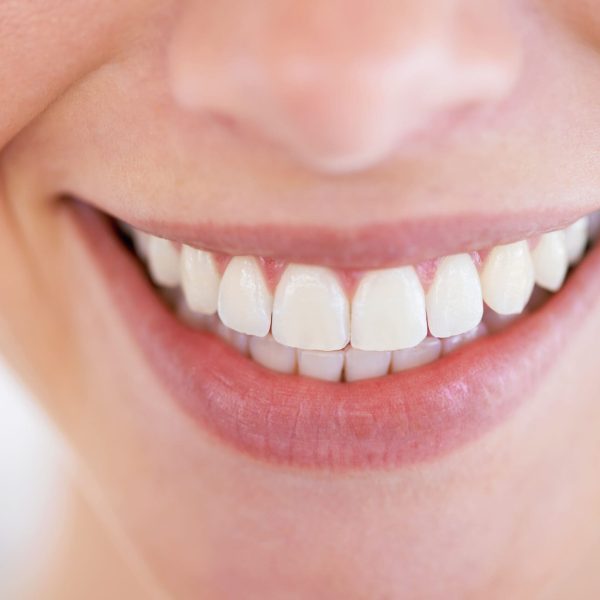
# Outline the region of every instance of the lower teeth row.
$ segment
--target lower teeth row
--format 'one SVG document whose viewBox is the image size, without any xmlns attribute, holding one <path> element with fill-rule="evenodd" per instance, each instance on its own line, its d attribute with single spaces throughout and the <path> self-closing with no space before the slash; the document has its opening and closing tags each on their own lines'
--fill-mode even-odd
<svg viewBox="0 0 600 600">
<path fill-rule="evenodd" d="M 208 316 L 190 312 L 184 302 L 178 301 L 176 310 L 181 320 L 193 327 L 212 332 L 246 356 L 270 370 L 287 374 L 297 374 L 316 379 L 334 382 L 345 381 L 349 382 L 374 378 L 411 369 L 428 364 L 489 333 L 498 331 L 510 324 L 515 318 L 488 314 L 478 326 L 466 333 L 444 339 L 428 336 L 416 347 L 393 351 L 363 351 L 348 346 L 344 350 L 336 351 L 301 350 L 280 344 L 269 334 L 263 337 L 251 336 L 237 332 L 225 326 L 216 315 Z"/>
</svg>

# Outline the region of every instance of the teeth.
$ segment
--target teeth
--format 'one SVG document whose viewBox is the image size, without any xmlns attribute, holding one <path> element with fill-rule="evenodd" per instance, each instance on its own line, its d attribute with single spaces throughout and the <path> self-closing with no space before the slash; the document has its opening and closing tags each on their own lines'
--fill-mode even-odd
<svg viewBox="0 0 600 600">
<path fill-rule="evenodd" d="M 228 327 L 242 333 L 262 337 L 269 332 L 271 321 L 272 297 L 268 289 L 260 267 L 254 257 L 234 257 L 228 264 L 220 284 L 218 300 L 218 314 L 223 323 Z"/>
<path fill-rule="evenodd" d="M 219 321 L 216 315 L 208 315 L 192 311 L 183 297 L 180 297 L 176 305 L 176 311 L 180 319 L 191 327 L 195 328 L 208 329 L 212 328 L 215 320 Z"/>
<path fill-rule="evenodd" d="M 413 348 L 398 350 L 392 353 L 392 372 L 398 372 L 421 366 L 437 360 L 441 356 L 442 348 L 442 342 L 438 338 L 430 337 L 426 337 L 419 345 Z"/>
<path fill-rule="evenodd" d="M 335 382 L 341 381 L 344 364 L 344 351 L 325 352 L 312 350 L 298 350 L 298 370 L 300 375 L 322 380 Z"/>
<path fill-rule="evenodd" d="M 574 223 L 565 230 L 565 240 L 568 258 L 571 265 L 578 263 L 581 259 L 585 251 L 588 241 L 590 225 L 590 221 L 588 217 L 583 217 Z"/>
<path fill-rule="evenodd" d="M 328 268 L 290 264 L 285 270 L 276 290 L 273 308 L 273 325 L 272 330 L 274 338 L 282 344 L 302 349 L 330 351 L 343 349 L 348 343 L 350 324 L 348 299 L 335 274 Z"/>
<path fill-rule="evenodd" d="M 487 333 L 487 327 L 481 322 L 476 328 L 466 333 L 442 340 L 442 354 L 445 355 L 449 354 L 469 342 L 479 338 Z"/>
<path fill-rule="evenodd" d="M 438 259 L 433 280 L 425 293 L 416 269 L 409 266 L 368 271 L 363 274 L 350 301 L 337 274 L 329 268 L 308 265 L 288 264 L 272 296 L 258 259 L 250 256 L 232 257 L 221 277 L 214 254 L 184 245 L 180 248 L 168 240 L 146 234 L 124 225 L 123 230 L 131 236 L 138 255 L 146 262 L 150 276 L 158 286 L 158 293 L 190 327 L 212 332 L 253 360 L 274 371 L 333 382 L 370 379 L 428 364 L 481 336 L 503 330 L 524 311 L 533 312 L 554 292 L 560 290 L 570 266 L 580 262 L 589 242 L 600 238 L 600 212 L 580 219 L 565 229 L 541 235 L 532 251 L 528 240 L 494 247 L 485 258 L 480 275 L 470 254 L 464 253 Z"/>
<path fill-rule="evenodd" d="M 147 248 L 148 258 L 148 269 L 152 279 L 158 285 L 166 287 L 174 287 L 179 285 L 180 280 L 179 253 L 173 244 L 168 240 L 152 236 L 148 236 Z"/>
<path fill-rule="evenodd" d="M 137 255 L 146 260 L 148 257 L 148 249 L 150 238 L 151 237 L 147 234 L 138 230 L 132 229 L 131 232 L 133 242 Z"/>
<path fill-rule="evenodd" d="M 352 346 L 357 349 L 382 351 L 413 347 L 422 341 L 427 334 L 427 327 L 424 292 L 418 276 L 412 267 L 405 267 L 368 272 L 361 280 L 354 297 L 352 305 L 352 321 L 351 332 Z"/>
<path fill-rule="evenodd" d="M 207 252 L 196 249 L 183 245 L 181 255 L 181 282 L 185 298 L 189 308 L 193 311 L 205 314 L 213 314 L 217 311 L 220 277 L 213 255 Z"/>
<path fill-rule="evenodd" d="M 272 370 L 283 373 L 291 374 L 295 372 L 296 362 L 296 350 L 280 344 L 273 339 L 271 335 L 264 337 L 250 337 L 249 348 L 251 357 L 260 364 Z"/>
<path fill-rule="evenodd" d="M 432 284 L 427 294 L 427 314 L 430 332 L 434 337 L 445 338 L 467 332 L 477 326 L 481 320 L 483 313 L 483 307 L 481 287 L 477 270 L 469 254 L 460 254 L 443 258 L 439 264 Z"/>
<path fill-rule="evenodd" d="M 345 351 L 345 368 L 344 372 L 346 381 L 350 382 L 383 376 L 389 372 L 391 357 L 391 352 L 362 351 L 351 347 Z"/>
<path fill-rule="evenodd" d="M 249 350 L 249 336 L 233 330 L 224 325 L 215 315 L 208 316 L 204 315 L 198 315 L 200 316 L 204 316 L 205 319 L 213 319 L 207 322 L 206 329 L 214 332 L 219 337 L 237 349 L 242 355 L 247 355 Z M 197 315 L 199 313 L 193 313 Z"/>
<path fill-rule="evenodd" d="M 486 259 L 481 275 L 481 281 L 483 297 L 487 305 L 499 314 L 506 315 L 521 313 L 529 300 L 535 283 L 535 277 L 533 263 L 527 241 L 522 241 L 516 243 L 494 247 Z"/>
<path fill-rule="evenodd" d="M 559 290 L 563 283 L 568 269 L 569 263 L 565 238 L 565 233 L 561 230 L 542 235 L 532 255 L 535 269 L 535 279 L 537 284 L 541 287 L 549 291 L 555 292 Z"/>
</svg>

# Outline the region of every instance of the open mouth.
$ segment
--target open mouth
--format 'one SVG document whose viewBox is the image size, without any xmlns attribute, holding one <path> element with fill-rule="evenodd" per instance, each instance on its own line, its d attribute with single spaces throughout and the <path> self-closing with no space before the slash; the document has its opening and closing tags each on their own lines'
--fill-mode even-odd
<svg viewBox="0 0 600 600">
<path fill-rule="evenodd" d="M 301 466 L 340 468 L 388 467 L 437 457 L 476 437 L 507 416 L 527 395 L 582 316 L 582 302 L 593 300 L 593 289 L 583 295 L 586 277 L 578 275 L 598 234 L 599 214 L 586 215 L 566 226 L 486 248 L 472 248 L 439 258 L 377 269 L 334 268 L 254 255 L 232 255 L 208 250 L 115 220 L 110 227 L 98 212 L 75 204 L 77 221 L 109 281 L 120 281 L 115 298 L 161 381 L 186 412 L 218 437 L 255 457 Z"/>
<path fill-rule="evenodd" d="M 259 364 L 274 371 L 336 382 L 351 382 L 378 377 L 424 365 L 439 359 L 477 338 L 504 328 L 516 318 L 537 308 L 549 294 L 561 290 L 570 267 L 580 264 L 590 240 L 590 217 L 585 216 L 565 229 L 543 234 L 532 240 L 523 240 L 489 249 L 443 257 L 416 265 L 365 271 L 337 270 L 320 266 L 296 264 L 250 256 L 225 256 L 180 244 L 125 226 L 121 229 L 131 234 L 137 256 L 158 290 L 181 320 L 189 326 L 211 331 Z"/>
</svg>

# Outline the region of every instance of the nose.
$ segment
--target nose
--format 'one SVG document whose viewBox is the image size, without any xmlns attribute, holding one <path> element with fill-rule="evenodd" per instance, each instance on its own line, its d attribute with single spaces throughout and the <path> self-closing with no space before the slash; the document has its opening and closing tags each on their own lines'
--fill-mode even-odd
<svg viewBox="0 0 600 600">
<path fill-rule="evenodd" d="M 512 27 L 505 3 L 500 0 L 407 0 L 372 2 L 364 0 L 270 0 L 205 2 L 200 0 L 187 3 L 173 30 L 169 55 L 169 69 L 173 95 L 188 110 L 217 113 L 265 138 L 312 167 L 331 172 L 346 172 L 369 168 L 415 139 L 415 134 L 435 134 L 437 129 L 444 131 L 510 94 L 519 73 L 520 45 Z"/>
</svg>

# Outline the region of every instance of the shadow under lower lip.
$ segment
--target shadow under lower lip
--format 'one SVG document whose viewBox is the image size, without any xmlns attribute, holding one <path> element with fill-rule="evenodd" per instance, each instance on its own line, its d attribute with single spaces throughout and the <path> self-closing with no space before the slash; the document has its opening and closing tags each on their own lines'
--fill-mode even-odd
<svg viewBox="0 0 600 600">
<path fill-rule="evenodd" d="M 124 250 L 99 214 L 89 210 L 73 212 L 81 239 L 91 252 L 124 321 L 176 404 L 201 427 L 246 454 L 255 458 L 297 467 L 339 469 L 391 468 L 439 457 L 476 438 L 508 416 L 534 390 L 592 307 L 600 303 L 600 252 L 595 249 L 579 267 L 561 293 L 551 299 L 542 309 L 501 334 L 477 341 L 426 367 L 377 379 L 343 385 L 275 374 L 253 363 L 213 335 L 188 330 L 162 304 L 133 257 Z"/>
</svg>

